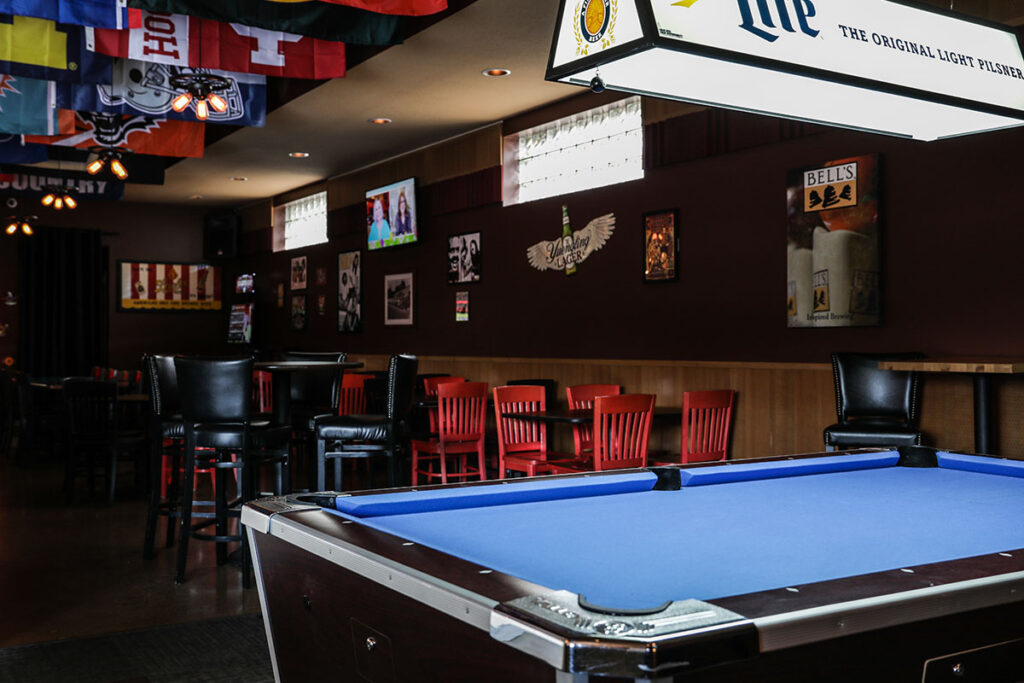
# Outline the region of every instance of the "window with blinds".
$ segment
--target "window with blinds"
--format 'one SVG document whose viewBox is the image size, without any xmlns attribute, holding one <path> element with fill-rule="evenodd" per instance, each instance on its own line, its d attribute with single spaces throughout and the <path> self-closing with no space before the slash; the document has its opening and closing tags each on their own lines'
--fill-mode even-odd
<svg viewBox="0 0 1024 683">
<path fill-rule="evenodd" d="M 327 192 L 323 191 L 276 207 L 274 213 L 274 251 L 288 250 L 328 242 L 327 225 Z"/>
</svg>

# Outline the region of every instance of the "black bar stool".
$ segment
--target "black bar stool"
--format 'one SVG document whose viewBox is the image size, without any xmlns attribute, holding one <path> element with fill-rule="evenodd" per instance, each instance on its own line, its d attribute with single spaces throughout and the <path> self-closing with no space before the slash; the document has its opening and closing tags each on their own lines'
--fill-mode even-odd
<svg viewBox="0 0 1024 683">
<path fill-rule="evenodd" d="M 261 466 L 273 466 L 275 475 L 274 494 L 284 494 L 288 475 L 288 451 L 289 427 L 251 421 L 252 358 L 219 358 L 175 357 L 175 363 L 184 425 L 185 467 L 177 566 L 175 582 L 183 583 L 190 538 L 217 543 L 217 564 L 223 564 L 228 560 L 227 543 L 239 542 L 244 588 L 250 587 L 251 560 L 244 531 L 239 524 L 235 534 L 229 533 L 228 522 L 230 518 L 239 519 L 241 505 L 257 497 L 257 473 Z M 198 465 L 211 468 L 215 473 L 214 512 L 195 512 L 191 483 Z M 229 471 L 239 471 L 241 484 L 237 499 L 229 500 L 226 492 Z M 212 534 L 203 530 L 210 526 L 216 527 Z M 203 519 L 193 524 L 193 517 Z"/>
<path fill-rule="evenodd" d="M 179 517 L 180 505 L 180 470 L 182 462 L 185 429 L 181 409 L 174 358 L 167 355 L 147 355 L 144 359 L 144 369 L 149 386 L 151 413 L 148 427 L 149 435 L 149 496 L 144 547 L 144 558 L 148 559 L 154 557 L 154 546 L 157 524 L 160 516 L 167 516 L 165 547 L 172 547 L 174 540 L 175 520 Z M 163 465 L 165 456 L 169 458 L 170 481 L 166 489 L 166 498 L 162 500 L 161 494 L 164 488 Z"/>
</svg>

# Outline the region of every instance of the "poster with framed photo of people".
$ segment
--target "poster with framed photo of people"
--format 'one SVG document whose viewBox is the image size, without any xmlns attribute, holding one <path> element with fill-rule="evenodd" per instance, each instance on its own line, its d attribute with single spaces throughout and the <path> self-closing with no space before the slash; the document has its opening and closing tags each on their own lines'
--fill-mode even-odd
<svg viewBox="0 0 1024 683">
<path fill-rule="evenodd" d="M 307 298 L 305 294 L 293 294 L 291 297 L 291 329 L 298 331 L 306 329 L 307 305 Z"/>
<path fill-rule="evenodd" d="M 342 252 L 338 254 L 338 332 L 356 332 L 362 329 L 361 301 L 362 297 L 360 261 L 360 251 Z"/>
<path fill-rule="evenodd" d="M 307 283 L 307 256 L 293 257 L 290 263 L 291 268 L 290 275 L 290 289 L 294 291 L 306 289 Z"/>
<path fill-rule="evenodd" d="M 644 263 L 644 282 L 659 282 L 674 281 L 678 279 L 678 251 L 677 214 L 675 210 L 666 210 L 643 214 Z"/>
<path fill-rule="evenodd" d="M 413 325 L 413 273 L 408 273 L 385 275 L 385 325 Z"/>
<path fill-rule="evenodd" d="M 448 284 L 455 284 L 480 281 L 482 272 L 482 252 L 481 233 L 475 232 L 453 235 L 449 237 L 448 262 Z"/>
</svg>

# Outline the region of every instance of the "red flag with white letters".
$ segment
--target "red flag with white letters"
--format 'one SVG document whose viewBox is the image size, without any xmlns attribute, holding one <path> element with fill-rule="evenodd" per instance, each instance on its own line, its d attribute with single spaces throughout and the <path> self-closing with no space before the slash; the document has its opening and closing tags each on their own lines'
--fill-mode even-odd
<svg viewBox="0 0 1024 683">
<path fill-rule="evenodd" d="M 89 47 L 102 54 L 178 66 L 285 77 L 322 79 L 343 77 L 345 73 L 345 44 L 235 23 L 227 23 L 185 15 L 142 11 L 141 27 L 126 30 L 94 29 Z"/>
</svg>

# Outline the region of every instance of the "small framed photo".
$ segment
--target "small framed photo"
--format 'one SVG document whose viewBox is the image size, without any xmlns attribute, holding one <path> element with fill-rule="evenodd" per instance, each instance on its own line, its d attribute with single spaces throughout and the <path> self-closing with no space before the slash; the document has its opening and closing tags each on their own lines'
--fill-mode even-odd
<svg viewBox="0 0 1024 683">
<path fill-rule="evenodd" d="M 414 294 L 413 289 L 413 273 L 385 275 L 385 325 L 413 325 Z"/>
<path fill-rule="evenodd" d="M 322 316 L 326 314 L 326 295 L 321 294 L 317 295 L 316 304 L 316 309 L 317 315 Z"/>
<path fill-rule="evenodd" d="M 276 287 L 277 301 L 277 308 L 284 308 L 285 302 L 285 285 L 283 282 L 279 282 Z"/>
<path fill-rule="evenodd" d="M 290 290 L 302 290 L 306 289 L 307 283 L 307 256 L 293 257 L 291 260 Z"/>
<path fill-rule="evenodd" d="M 323 267 L 320 267 L 315 270 L 316 276 L 316 282 L 317 286 L 325 286 L 327 283 L 327 269 Z"/>
<path fill-rule="evenodd" d="M 659 282 L 674 281 L 678 279 L 679 240 L 677 230 L 677 212 L 673 209 L 643 214 L 643 238 L 644 272 L 643 278 L 645 282 Z"/>
<path fill-rule="evenodd" d="M 361 303 L 362 299 L 361 291 L 360 251 L 342 252 L 338 254 L 338 332 L 355 332 L 360 331 L 362 326 Z"/>
<path fill-rule="evenodd" d="M 455 320 L 458 322 L 469 322 L 469 291 L 456 291 Z"/>
<path fill-rule="evenodd" d="M 306 326 L 307 311 L 306 298 L 306 294 L 293 294 L 291 297 L 291 329 L 299 331 L 304 330 Z"/>
<path fill-rule="evenodd" d="M 455 284 L 480 281 L 482 270 L 482 250 L 481 233 L 476 232 L 453 235 L 448 238 L 449 245 L 448 254 L 448 284 Z"/>
</svg>

